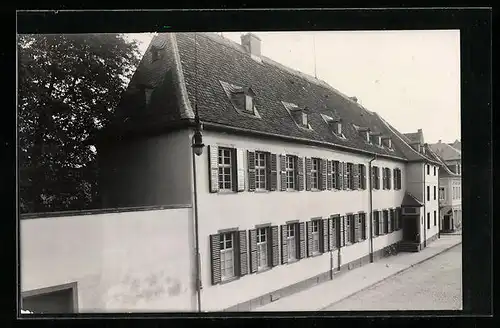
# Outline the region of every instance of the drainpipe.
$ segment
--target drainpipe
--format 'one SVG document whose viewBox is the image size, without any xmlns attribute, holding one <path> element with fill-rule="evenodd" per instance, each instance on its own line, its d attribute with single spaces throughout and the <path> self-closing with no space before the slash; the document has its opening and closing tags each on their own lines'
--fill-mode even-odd
<svg viewBox="0 0 500 328">
<path fill-rule="evenodd" d="M 438 196 L 437 195 L 438 203 L 438 238 L 440 238 L 441 218 L 441 208 L 440 191 L 440 179 L 439 177 L 440 173 L 439 172 L 440 168 L 438 168 L 438 182 L 437 186 Z"/>
<path fill-rule="evenodd" d="M 424 193 L 423 201 L 424 207 L 424 249 L 426 246 L 426 239 L 427 221 L 426 204 L 426 200 L 428 196 L 426 182 L 425 178 L 426 174 L 426 165 L 424 161 L 423 175 Z"/>
<path fill-rule="evenodd" d="M 197 186 L 196 163 L 196 158 L 194 148 L 191 152 L 192 154 L 193 180 L 194 197 L 193 201 L 194 219 L 195 241 L 195 249 L 196 255 L 195 253 L 196 263 L 196 276 L 195 287 L 197 295 L 197 311 L 201 313 L 201 291 L 202 287 L 201 278 L 201 263 L 199 245 L 199 239 L 198 216 Z"/>
<path fill-rule="evenodd" d="M 369 228 L 370 234 L 370 263 L 374 263 L 373 254 L 373 192 L 372 183 L 373 185 L 372 176 L 372 162 L 377 158 L 376 154 L 375 157 L 370 160 L 368 164 L 369 184 L 369 209 L 370 225 L 369 223 L 370 230 Z"/>
</svg>

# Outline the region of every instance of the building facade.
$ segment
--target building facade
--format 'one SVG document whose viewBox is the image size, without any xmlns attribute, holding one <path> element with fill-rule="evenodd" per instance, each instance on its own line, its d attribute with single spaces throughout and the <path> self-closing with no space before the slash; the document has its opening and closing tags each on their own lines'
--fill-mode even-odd
<svg viewBox="0 0 500 328">
<path fill-rule="evenodd" d="M 418 251 L 437 237 L 439 162 L 426 153 L 423 141 L 414 142 L 399 132 L 381 117 L 360 105 L 355 97 L 347 97 L 324 82 L 291 69 L 262 56 L 260 40 L 253 34 L 244 35 L 240 45 L 211 33 L 162 33 L 154 37 L 117 109 L 117 118 L 98 140 L 99 162 L 103 171 L 103 203 L 108 207 L 171 205 L 185 203 L 193 204 L 193 217 L 188 229 L 195 241 L 190 253 L 196 264 L 193 274 L 196 278 L 196 311 L 250 310 L 389 254 L 403 242 L 411 250 Z M 195 156 L 192 147 L 198 118 L 203 126 L 201 156 Z M 185 249 L 191 246 L 187 243 L 176 246 Z"/>
<path fill-rule="evenodd" d="M 440 218 L 442 222 L 441 226 L 442 232 L 452 232 L 461 229 L 462 221 L 462 216 L 461 197 L 462 193 L 461 182 L 461 175 L 462 169 L 461 158 L 460 143 L 458 140 L 451 144 L 442 143 L 440 139 L 438 143 L 429 145 L 430 151 L 436 160 L 441 161 L 440 172 L 440 184 L 439 188 L 440 208 Z"/>
</svg>

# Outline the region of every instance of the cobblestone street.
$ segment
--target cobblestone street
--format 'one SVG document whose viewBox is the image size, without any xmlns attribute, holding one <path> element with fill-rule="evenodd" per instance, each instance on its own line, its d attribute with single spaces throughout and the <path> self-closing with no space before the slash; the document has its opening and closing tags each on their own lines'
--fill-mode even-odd
<svg viewBox="0 0 500 328">
<path fill-rule="evenodd" d="M 462 258 L 462 248 L 461 244 L 433 258 L 406 271 L 385 280 L 369 288 L 330 306 L 326 310 L 411 310 L 458 310 L 462 308 Z"/>
</svg>

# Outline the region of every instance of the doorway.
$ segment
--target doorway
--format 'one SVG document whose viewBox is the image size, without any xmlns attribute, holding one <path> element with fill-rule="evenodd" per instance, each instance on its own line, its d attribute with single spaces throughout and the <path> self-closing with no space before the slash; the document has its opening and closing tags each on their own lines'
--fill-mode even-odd
<svg viewBox="0 0 500 328">
<path fill-rule="evenodd" d="M 415 242 L 419 243 L 419 234 L 420 228 L 419 215 L 417 214 L 415 215 L 404 215 L 403 218 L 403 240 L 409 242 Z"/>
</svg>

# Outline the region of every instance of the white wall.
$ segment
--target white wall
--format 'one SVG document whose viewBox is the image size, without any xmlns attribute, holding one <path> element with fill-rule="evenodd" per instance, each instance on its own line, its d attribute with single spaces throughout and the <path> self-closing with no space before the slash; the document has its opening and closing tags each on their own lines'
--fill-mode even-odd
<svg viewBox="0 0 500 328">
<path fill-rule="evenodd" d="M 78 283 L 79 312 L 165 311 L 187 311 L 195 309 L 195 295 L 193 289 L 193 244 L 190 207 L 162 210 L 130 212 L 62 217 L 22 219 L 20 223 L 21 290 L 26 291 L 74 282 Z"/>
<path fill-rule="evenodd" d="M 204 287 L 202 294 L 202 308 L 208 310 L 221 310 L 264 294 L 330 270 L 330 254 L 325 254 L 311 258 L 304 259 L 292 264 L 280 265 L 266 272 L 248 275 L 229 283 L 215 286 L 211 286 L 211 271 L 209 235 L 214 234 L 220 229 L 237 227 L 241 230 L 253 229 L 258 224 L 270 223 L 274 225 L 281 225 L 290 220 L 299 220 L 303 222 L 319 216 L 326 218 L 333 214 L 342 214 L 352 212 L 365 211 L 369 223 L 369 195 L 367 178 L 367 191 L 338 191 L 334 190 L 316 191 L 279 191 L 280 180 L 278 175 L 278 191 L 268 192 L 209 193 L 208 155 L 205 153 L 196 159 L 198 179 L 200 236 L 202 265 L 202 276 Z M 204 144 L 226 146 L 248 150 L 263 150 L 278 154 L 294 154 L 304 157 L 315 157 L 332 159 L 366 165 L 368 175 L 369 157 L 315 147 L 288 143 L 228 135 L 204 131 Z M 404 195 L 406 170 L 404 163 L 378 159 L 372 165 L 394 168 L 399 167 L 402 171 L 402 189 L 397 191 L 391 190 L 379 190 L 374 192 L 374 209 L 396 208 L 400 206 Z M 369 254 L 368 241 L 344 248 L 341 255 L 343 264 Z M 402 238 L 399 230 L 386 238 L 394 242 Z M 337 252 L 333 254 L 335 266 L 337 265 Z M 245 174 L 247 161 L 245 152 Z M 383 247 L 382 242 L 376 246 Z"/>
<path fill-rule="evenodd" d="M 422 229 L 426 228 L 425 235 L 421 233 L 422 238 L 428 239 L 437 234 L 439 229 L 439 223 L 438 225 L 439 215 L 439 192 L 438 188 L 439 174 L 439 167 L 429 164 L 425 164 L 424 170 L 425 178 L 424 176 L 425 184 L 425 199 L 424 201 L 425 207 L 424 225 Z M 430 227 L 431 228 L 427 229 L 427 213 L 430 213 Z M 427 194 L 427 185 L 430 191 L 430 196 L 428 201 Z M 434 225 L 434 212 L 436 212 L 436 225 Z M 434 200 L 434 187 L 436 190 L 436 196 Z M 429 174 L 427 174 L 427 166 L 429 166 Z M 436 175 L 434 175 L 434 168 L 436 168 Z"/>
</svg>

